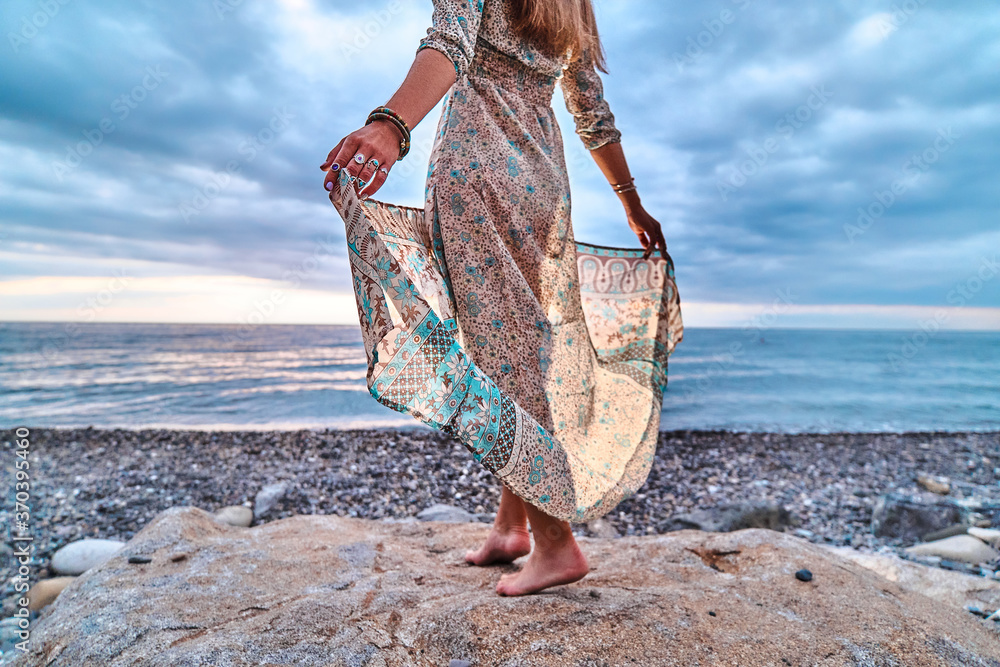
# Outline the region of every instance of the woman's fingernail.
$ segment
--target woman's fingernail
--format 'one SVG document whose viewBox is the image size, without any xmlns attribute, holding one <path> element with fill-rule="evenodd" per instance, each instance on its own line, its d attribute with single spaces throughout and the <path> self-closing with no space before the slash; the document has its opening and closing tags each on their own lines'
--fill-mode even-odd
<svg viewBox="0 0 1000 667">
<path fill-rule="evenodd" d="M 338 171 L 339 171 L 340 167 L 339 164 L 336 163 L 332 164 L 332 165 L 330 169 L 335 172 Z"/>
<path fill-rule="evenodd" d="M 327 191 L 332 191 L 334 185 L 332 181 L 329 181 L 325 183 L 325 187 Z"/>
</svg>

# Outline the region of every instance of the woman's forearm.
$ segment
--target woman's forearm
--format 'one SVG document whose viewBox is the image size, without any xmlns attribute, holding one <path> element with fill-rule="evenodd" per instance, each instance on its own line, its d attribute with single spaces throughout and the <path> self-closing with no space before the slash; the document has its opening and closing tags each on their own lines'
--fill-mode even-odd
<svg viewBox="0 0 1000 667">
<path fill-rule="evenodd" d="M 327 173 L 323 187 L 332 192 L 338 179 L 337 174 L 341 169 L 355 182 L 359 196 L 368 197 L 380 188 L 403 148 L 404 131 L 388 120 L 382 119 L 364 126 L 343 138 L 329 154 L 320 168 Z M 455 68 L 451 60 L 441 52 L 430 48 L 419 49 L 402 84 L 386 105 L 403 119 L 408 128 L 414 128 L 440 100 L 455 82 Z"/>
<path fill-rule="evenodd" d="M 449 58 L 439 51 L 431 48 L 423 48 L 418 51 L 404 81 L 386 105 L 400 115 L 412 130 L 440 100 L 455 82 L 455 67 Z"/>
<path fill-rule="evenodd" d="M 632 177 L 620 142 L 615 141 L 590 151 L 594 160 L 611 184 L 626 184 Z M 636 210 L 641 206 L 637 191 L 630 191 L 619 194 L 619 198 L 627 211 Z"/>
<path fill-rule="evenodd" d="M 640 199 L 636 190 L 617 193 L 623 205 L 630 227 L 637 235 L 644 250 L 643 257 L 647 258 L 658 248 L 664 259 L 668 259 L 666 244 L 660 224 L 647 213 L 641 204 Z M 627 184 L 632 179 L 620 142 L 612 142 L 591 151 L 594 160 L 611 184 Z"/>
</svg>

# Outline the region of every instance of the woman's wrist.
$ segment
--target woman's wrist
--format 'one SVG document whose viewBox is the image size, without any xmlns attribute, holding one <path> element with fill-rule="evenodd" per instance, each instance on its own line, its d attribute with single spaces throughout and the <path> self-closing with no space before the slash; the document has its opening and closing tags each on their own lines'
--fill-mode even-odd
<svg viewBox="0 0 1000 667">
<path fill-rule="evenodd" d="M 392 128 L 392 135 L 398 139 L 401 143 L 406 138 L 402 131 L 392 122 L 386 119 L 385 118 L 372 120 L 371 122 L 380 126 L 388 126 Z"/>
<path fill-rule="evenodd" d="M 630 190 L 630 191 L 619 193 L 618 196 L 627 214 L 631 214 L 642 209 L 642 205 L 639 196 L 636 190 Z"/>
</svg>

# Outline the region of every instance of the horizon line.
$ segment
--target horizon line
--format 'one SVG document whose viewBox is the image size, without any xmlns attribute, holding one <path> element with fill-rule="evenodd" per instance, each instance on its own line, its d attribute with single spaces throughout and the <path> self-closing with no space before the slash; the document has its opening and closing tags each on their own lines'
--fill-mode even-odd
<svg viewBox="0 0 1000 667">
<path fill-rule="evenodd" d="M 0 326 L 11 324 L 73 324 L 86 326 L 93 325 L 119 325 L 126 324 L 143 325 L 214 326 L 263 328 L 268 327 L 321 327 L 360 328 L 360 324 L 349 324 L 289 323 L 267 323 L 249 324 L 237 322 L 215 322 L 193 321 L 189 322 L 171 321 L 137 321 L 133 320 L 115 321 L 46 320 L 0 320 Z M 758 329 L 761 333 L 779 330 L 834 330 L 857 331 L 890 331 L 911 333 L 920 327 L 899 328 L 895 327 L 812 326 L 769 326 L 763 329 L 751 326 L 710 326 L 685 324 L 685 330 L 719 329 L 726 330 L 745 330 Z M 963 333 L 1000 333 L 1000 327 L 995 329 L 981 328 L 953 328 L 941 327 L 939 331 Z"/>
</svg>

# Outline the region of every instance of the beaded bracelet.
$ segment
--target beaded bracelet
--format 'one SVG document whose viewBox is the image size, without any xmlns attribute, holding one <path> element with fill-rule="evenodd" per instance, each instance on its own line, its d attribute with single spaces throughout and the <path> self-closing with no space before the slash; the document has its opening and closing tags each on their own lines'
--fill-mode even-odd
<svg viewBox="0 0 1000 667">
<path fill-rule="evenodd" d="M 396 161 L 402 160 L 409 153 L 411 138 L 410 131 L 406 123 L 398 113 L 385 106 L 381 106 L 375 108 L 369 115 L 365 124 L 367 125 L 377 120 L 386 120 L 395 126 L 399 131 L 403 138 L 400 144 L 400 153 Z"/>
<path fill-rule="evenodd" d="M 410 148 L 410 136 L 405 127 L 398 122 L 393 117 L 383 113 L 373 113 L 369 115 L 366 125 L 379 120 L 384 120 L 389 122 L 397 128 L 404 138 L 400 143 L 400 152 L 397 161 L 402 160 L 407 154 Z"/>
<path fill-rule="evenodd" d="M 395 118 L 386 114 L 378 112 L 374 112 L 367 118 L 366 125 L 379 120 L 387 121 L 395 127 L 403 137 L 400 143 L 400 153 L 396 161 L 402 160 L 408 152 L 410 147 L 410 136 L 405 127 L 398 122 Z"/>
</svg>

